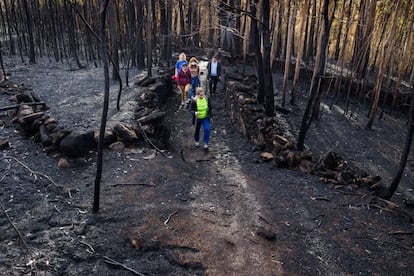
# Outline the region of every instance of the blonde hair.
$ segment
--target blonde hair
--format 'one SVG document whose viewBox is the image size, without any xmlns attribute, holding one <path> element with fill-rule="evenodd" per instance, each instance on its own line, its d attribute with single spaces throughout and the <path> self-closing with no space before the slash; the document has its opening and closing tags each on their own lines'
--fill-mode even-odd
<svg viewBox="0 0 414 276">
<path fill-rule="evenodd" d="M 202 92 L 204 92 L 204 88 L 202 87 L 197 87 L 196 90 L 196 94 L 198 95 Z"/>
<path fill-rule="evenodd" d="M 193 62 L 199 63 L 198 62 L 197 58 L 193 57 L 191 57 L 190 61 L 189 59 L 189 64 L 191 64 Z"/>
<path fill-rule="evenodd" d="M 184 52 L 183 52 L 179 54 L 179 59 L 182 60 L 186 60 L 186 56 Z"/>
</svg>

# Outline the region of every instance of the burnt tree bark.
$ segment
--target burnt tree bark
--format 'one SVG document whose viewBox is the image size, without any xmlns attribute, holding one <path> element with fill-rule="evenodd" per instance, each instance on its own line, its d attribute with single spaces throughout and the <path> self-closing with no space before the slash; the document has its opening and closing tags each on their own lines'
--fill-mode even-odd
<svg viewBox="0 0 414 276">
<path fill-rule="evenodd" d="M 137 25 L 136 34 L 136 44 L 135 42 L 137 56 L 136 57 L 136 61 L 138 69 L 144 69 L 145 67 L 145 49 L 143 37 L 143 28 L 144 22 L 143 18 L 144 18 L 143 4 L 141 0 L 136 0 L 136 13 L 137 11 L 136 20 L 136 27 Z"/>
<path fill-rule="evenodd" d="M 97 170 L 95 180 L 94 193 L 93 212 L 97 213 L 99 210 L 100 184 L 102 176 L 103 159 L 103 155 L 104 141 L 107 118 L 109 102 L 109 71 L 108 52 L 106 32 L 105 26 L 106 18 L 106 12 L 109 0 L 100 0 L 100 33 L 101 39 L 100 43 L 102 55 L 104 71 L 104 97 L 103 110 L 101 119 L 101 123 L 99 135 L 98 145 Z"/>
<path fill-rule="evenodd" d="M 382 197 L 389 200 L 393 195 L 397 189 L 404 172 L 410 151 L 412 143 L 414 131 L 414 88 L 412 88 L 411 91 L 410 109 L 409 114 L 409 123 L 404 146 L 399 165 L 399 168 L 390 185 L 386 194 Z"/>
<path fill-rule="evenodd" d="M 323 3 L 322 13 L 323 19 L 321 27 L 319 34 L 317 51 L 317 55 L 315 60 L 315 64 L 310 89 L 310 94 L 301 123 L 300 131 L 298 136 L 297 147 L 299 151 L 303 151 L 304 147 L 305 137 L 308 130 L 314 117 L 314 113 L 315 109 L 319 109 L 318 98 L 318 94 L 322 92 L 320 92 L 320 83 L 323 72 L 325 65 L 325 60 L 326 48 L 328 44 L 329 32 L 329 22 L 328 13 L 330 0 L 324 0 Z"/>
<path fill-rule="evenodd" d="M 291 61 L 291 55 L 293 39 L 294 28 L 295 20 L 294 20 L 296 13 L 296 8 L 295 6 L 293 12 L 291 15 L 288 13 L 289 18 L 288 23 L 287 37 L 286 48 L 285 64 L 284 71 L 282 99 L 281 106 L 285 108 L 285 104 L 287 92 L 287 83 L 289 76 L 290 67 Z"/>
<path fill-rule="evenodd" d="M 146 5 L 147 3 L 147 13 L 146 32 L 146 43 L 147 47 L 146 51 L 147 63 L 147 74 L 150 78 L 152 75 L 152 0 L 147 0 Z"/>
<path fill-rule="evenodd" d="M 253 35 L 255 48 L 257 66 L 259 83 L 258 94 L 258 103 L 260 104 L 264 104 L 265 102 L 265 90 L 263 64 L 263 59 L 262 54 L 260 48 L 260 35 L 258 30 L 258 26 L 257 15 L 256 16 L 257 10 L 257 1 L 253 0 L 251 0 L 250 3 L 250 10 L 253 17 L 251 19 L 251 31 Z"/>
<path fill-rule="evenodd" d="M 118 14 L 117 1 L 115 1 L 111 0 L 108 7 L 108 20 L 110 39 L 110 43 L 111 47 L 110 51 L 113 62 L 112 67 L 113 65 L 112 76 L 112 80 L 118 80 L 119 72 L 119 47 L 118 43 L 119 39 L 119 32 L 118 19 L 117 21 Z"/>
<path fill-rule="evenodd" d="M 29 62 L 33 64 L 36 63 L 35 50 L 34 40 L 33 35 L 33 26 L 31 13 L 27 0 L 23 0 L 24 12 L 25 12 L 26 20 L 26 24 L 28 37 L 29 49 Z"/>
<path fill-rule="evenodd" d="M 400 3 L 400 0 L 398 0 L 395 8 L 393 14 L 393 19 L 390 32 L 385 42 L 382 44 L 380 52 L 380 58 L 379 62 L 380 62 L 376 78 L 375 87 L 375 92 L 374 97 L 369 114 L 369 118 L 365 129 L 371 129 L 376 116 L 379 101 L 381 92 L 383 76 L 383 72 L 386 65 L 386 53 L 392 41 L 394 34 L 398 18 L 397 15 Z"/>
<path fill-rule="evenodd" d="M 271 70 L 270 49 L 271 51 L 270 34 L 270 29 L 269 25 L 270 21 L 270 5 L 269 0 L 262 0 L 263 25 L 263 65 L 265 89 L 265 114 L 268 116 L 274 116 L 274 96 L 273 83 Z"/>
<path fill-rule="evenodd" d="M 307 14 L 308 10 L 309 0 L 305 0 L 301 13 L 300 34 L 299 43 L 299 47 L 296 60 L 295 70 L 291 95 L 291 99 L 290 101 L 291 105 L 295 105 L 296 97 L 297 84 L 298 84 L 300 72 L 300 68 L 302 60 L 303 53 L 303 49 L 305 45 L 305 22 L 307 22 Z"/>
</svg>

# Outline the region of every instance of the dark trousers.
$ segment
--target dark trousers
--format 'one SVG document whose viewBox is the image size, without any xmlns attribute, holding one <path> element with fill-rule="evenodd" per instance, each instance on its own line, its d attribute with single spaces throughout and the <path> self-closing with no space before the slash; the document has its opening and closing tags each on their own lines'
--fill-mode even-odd
<svg viewBox="0 0 414 276">
<path fill-rule="evenodd" d="M 216 92 L 217 85 L 219 78 L 218 76 L 210 76 L 209 87 L 210 94 L 215 94 Z"/>
</svg>

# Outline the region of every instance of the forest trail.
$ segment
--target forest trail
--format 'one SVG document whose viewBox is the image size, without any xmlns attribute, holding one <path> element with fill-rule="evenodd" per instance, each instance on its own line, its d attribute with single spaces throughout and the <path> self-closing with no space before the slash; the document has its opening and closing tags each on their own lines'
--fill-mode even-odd
<svg viewBox="0 0 414 276">
<path fill-rule="evenodd" d="M 196 251 L 186 252 L 185 259 L 202 261 L 206 275 L 281 275 L 283 271 L 277 256 L 277 248 L 269 246 L 269 242 L 257 233 L 263 234 L 266 224 L 261 220 L 263 207 L 250 182 L 254 181 L 255 176 L 246 176 L 238 159 L 228 143 L 231 139 L 223 121 L 229 119 L 212 117 L 212 132 L 209 152 L 205 152 L 203 149 L 194 147 L 193 133 L 194 128 L 191 124 L 191 116 L 188 110 L 179 110 L 172 113 L 171 122 L 175 125 L 171 128 L 178 130 L 172 136 L 172 141 L 176 141 L 174 147 L 180 151 L 189 172 L 187 172 L 193 180 L 189 184 L 191 188 L 190 194 L 192 199 L 183 214 L 177 213 L 180 222 L 171 219 L 171 224 L 177 230 L 169 238 L 169 242 L 181 247 L 191 245 Z M 223 115 L 221 111 L 225 110 L 222 87 L 220 85 L 218 94 L 208 97 L 212 101 L 213 111 L 219 117 Z M 203 73 L 200 77 L 203 87 L 207 87 L 206 78 L 206 62 L 200 62 L 200 68 Z M 179 101 L 178 96 L 176 100 L 177 106 Z"/>
</svg>

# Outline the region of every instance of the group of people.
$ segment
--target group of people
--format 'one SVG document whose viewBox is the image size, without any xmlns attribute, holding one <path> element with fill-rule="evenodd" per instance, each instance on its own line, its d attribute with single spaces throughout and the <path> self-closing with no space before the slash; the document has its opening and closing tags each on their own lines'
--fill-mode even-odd
<svg viewBox="0 0 414 276">
<path fill-rule="evenodd" d="M 203 148 L 208 151 L 208 145 L 210 138 L 211 127 L 210 124 L 212 112 L 211 103 L 204 90 L 201 85 L 200 76 L 200 69 L 197 58 L 193 57 L 187 62 L 187 58 L 185 53 L 181 53 L 176 63 L 174 78 L 180 91 L 181 97 L 181 104 L 179 109 L 190 109 L 193 118 L 192 122 L 195 126 L 194 141 L 196 147 L 200 147 L 200 134 L 201 126 L 203 126 Z M 221 76 L 221 65 L 216 56 L 214 55 L 208 63 L 207 68 L 207 78 L 210 95 L 216 94 L 217 84 Z"/>
</svg>

